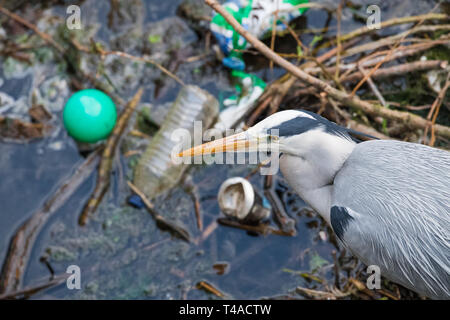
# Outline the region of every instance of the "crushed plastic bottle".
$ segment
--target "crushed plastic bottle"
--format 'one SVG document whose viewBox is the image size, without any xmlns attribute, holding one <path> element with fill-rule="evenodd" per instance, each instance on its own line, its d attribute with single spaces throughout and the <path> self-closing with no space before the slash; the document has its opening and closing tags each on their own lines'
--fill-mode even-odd
<svg viewBox="0 0 450 320">
<path fill-rule="evenodd" d="M 202 121 L 203 128 L 209 128 L 216 121 L 219 111 L 219 105 L 217 100 L 210 94 L 206 91 L 196 86 L 188 85 L 181 89 L 175 101 L 171 107 L 159 130 L 152 139 L 149 145 L 137 164 L 134 174 L 134 179 L 133 183 L 145 194 L 148 199 L 152 199 L 175 186 L 179 181 L 188 164 L 173 164 L 171 157 L 171 153 L 178 143 L 172 140 L 171 136 L 174 131 L 181 128 L 189 130 L 192 138 L 194 135 L 194 121 Z"/>
</svg>

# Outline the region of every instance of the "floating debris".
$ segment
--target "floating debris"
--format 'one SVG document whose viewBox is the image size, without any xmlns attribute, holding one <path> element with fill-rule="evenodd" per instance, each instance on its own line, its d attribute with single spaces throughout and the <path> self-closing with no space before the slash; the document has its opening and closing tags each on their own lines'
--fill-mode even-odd
<svg viewBox="0 0 450 320">
<path fill-rule="evenodd" d="M 135 170 L 133 183 L 145 194 L 147 198 L 152 199 L 175 186 L 179 181 L 188 164 L 173 164 L 171 157 L 172 152 L 179 142 L 171 140 L 171 136 L 174 131 L 178 129 L 187 129 L 193 138 L 194 124 L 195 121 L 201 121 L 204 129 L 208 128 L 213 124 L 217 117 L 219 110 L 218 102 L 212 95 L 196 86 L 189 85 L 182 88 L 158 132 L 153 138 L 137 165 Z"/>
<path fill-rule="evenodd" d="M 51 120 L 53 116 L 52 115 L 42 104 L 35 104 L 30 108 L 28 112 L 32 120 L 39 123 L 43 123 L 47 122 Z"/>
<path fill-rule="evenodd" d="M 26 221 L 22 225 L 13 236 L 9 245 L 9 251 L 2 268 L 0 276 L 0 293 L 12 292 L 17 290 L 21 287 L 24 274 L 28 265 L 28 261 L 35 242 L 41 230 L 50 217 L 64 204 L 77 189 L 91 174 L 94 170 L 99 160 L 99 150 L 94 152 L 79 166 L 70 179 L 65 182 L 56 192 L 54 195 L 45 202 L 41 209 L 37 211 Z"/>
<path fill-rule="evenodd" d="M 0 140 L 3 140 L 7 142 L 25 143 L 35 139 L 43 138 L 50 130 L 51 126 L 46 124 L 40 123 L 34 123 L 23 121 L 19 119 L 4 117 L 0 117 Z"/>
<path fill-rule="evenodd" d="M 115 150 L 120 139 L 125 129 L 129 119 L 139 103 L 143 94 L 143 90 L 141 87 L 127 105 L 125 109 L 122 113 L 112 133 L 109 137 L 107 141 L 103 152 L 101 161 L 99 166 L 96 186 L 90 198 L 85 205 L 83 210 L 79 218 L 79 225 L 85 225 L 90 217 L 96 210 L 103 196 L 106 192 L 110 183 L 110 177 Z"/>
<path fill-rule="evenodd" d="M 226 262 L 218 262 L 213 265 L 213 269 L 215 270 L 217 275 L 223 275 L 228 273 L 230 269 L 230 264 Z"/>
<path fill-rule="evenodd" d="M 219 207 L 226 216 L 244 223 L 251 224 L 256 224 L 268 219 L 270 216 L 270 209 L 264 206 L 262 198 L 254 190 L 252 185 L 246 179 L 239 177 L 234 177 L 226 180 L 221 186 L 219 190 L 218 197 Z"/>
<path fill-rule="evenodd" d="M 226 295 L 209 283 L 205 281 L 201 281 L 196 284 L 196 288 L 200 290 L 203 290 L 209 293 L 211 293 L 217 296 L 217 297 L 224 298 L 225 296 Z"/>
</svg>

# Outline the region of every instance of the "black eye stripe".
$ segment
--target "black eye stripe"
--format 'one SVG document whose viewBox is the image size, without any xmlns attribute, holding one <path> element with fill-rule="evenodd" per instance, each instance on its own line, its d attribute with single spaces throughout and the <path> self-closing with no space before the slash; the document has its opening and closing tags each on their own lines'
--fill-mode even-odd
<svg viewBox="0 0 450 320">
<path fill-rule="evenodd" d="M 351 133 L 359 133 L 350 129 L 345 128 L 338 125 L 317 114 L 308 111 L 302 110 L 302 112 L 307 114 L 312 117 L 303 116 L 299 116 L 292 119 L 286 121 L 270 129 L 278 129 L 280 137 L 287 137 L 304 133 L 308 131 L 313 130 L 320 128 L 323 128 L 324 132 L 350 140 L 354 140 L 356 142 L 361 142 L 354 138 Z"/>
<path fill-rule="evenodd" d="M 376 139 L 378 138 L 353 130 L 345 128 L 338 125 L 317 114 L 304 110 L 300 111 L 312 117 L 303 116 L 299 116 L 296 117 L 281 123 L 280 124 L 269 129 L 269 132 L 274 129 L 278 130 L 278 137 L 287 137 L 301 134 L 311 130 L 322 128 L 324 132 L 350 140 L 352 140 L 358 143 L 361 141 L 354 137 L 353 135 L 365 136 L 369 138 Z"/>
<path fill-rule="evenodd" d="M 284 122 L 283 122 L 277 126 L 271 128 L 270 130 L 278 130 L 279 137 L 286 137 L 295 135 L 300 134 L 313 129 L 321 127 L 321 123 L 314 119 L 303 117 L 297 117 Z"/>
</svg>

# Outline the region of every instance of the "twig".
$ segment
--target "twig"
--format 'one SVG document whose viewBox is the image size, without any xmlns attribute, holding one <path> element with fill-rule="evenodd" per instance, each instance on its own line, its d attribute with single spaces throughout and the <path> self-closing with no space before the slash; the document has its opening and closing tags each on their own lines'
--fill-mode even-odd
<svg viewBox="0 0 450 320">
<path fill-rule="evenodd" d="M 301 287 L 296 287 L 296 291 L 301 294 L 305 294 L 316 299 L 322 299 L 335 300 L 338 298 L 342 298 L 346 297 L 350 295 L 350 293 L 343 293 L 337 289 L 333 290 L 333 292 L 328 292 L 315 290 Z"/>
<path fill-rule="evenodd" d="M 203 222 L 202 218 L 200 202 L 198 198 L 198 197 L 194 191 L 192 191 L 191 194 L 194 204 L 194 209 L 196 217 L 197 225 L 199 231 L 203 231 Z"/>
<path fill-rule="evenodd" d="M 406 105 L 402 105 L 401 103 L 391 101 L 387 101 L 387 104 L 399 108 L 403 108 L 409 110 L 417 111 L 429 109 L 431 108 L 431 105 L 413 106 Z M 376 100 L 366 100 L 373 103 L 375 103 L 378 101 Z"/>
<path fill-rule="evenodd" d="M 377 41 L 367 43 L 357 46 L 351 48 L 346 51 L 344 56 L 349 57 L 356 54 L 369 51 L 392 44 L 398 41 L 403 42 L 411 42 L 430 43 L 434 42 L 441 43 L 448 43 L 449 40 L 447 35 L 442 36 L 440 39 L 435 40 L 431 40 L 419 38 L 403 38 L 404 35 L 409 35 L 420 32 L 427 31 L 448 30 L 450 29 L 450 25 L 442 25 L 430 26 L 421 26 L 414 29 L 403 32 L 403 33 L 381 39 Z"/>
<path fill-rule="evenodd" d="M 218 226 L 217 222 L 215 220 L 209 224 L 205 229 L 198 239 L 196 239 L 196 241 L 197 243 L 205 241 L 217 228 Z"/>
<path fill-rule="evenodd" d="M 99 166 L 96 186 L 90 198 L 87 202 L 79 218 L 79 225 L 84 226 L 87 222 L 87 221 L 97 208 L 110 183 L 110 177 L 115 151 L 119 140 L 123 133 L 131 115 L 136 108 L 140 100 L 144 90 L 141 87 L 130 101 L 121 115 L 112 133 L 108 139 L 102 155 L 102 159 Z"/>
<path fill-rule="evenodd" d="M 385 107 L 387 106 L 386 102 L 384 98 L 373 81 L 372 81 L 371 77 L 368 77 L 367 79 L 367 83 L 368 83 L 370 88 L 374 94 L 380 102 L 383 107 Z M 362 75 L 367 76 L 367 71 L 360 65 L 358 65 L 358 67 Z"/>
<path fill-rule="evenodd" d="M 428 122 L 429 121 L 431 120 L 431 138 L 429 143 L 430 147 L 434 145 L 436 139 L 435 134 L 435 123 L 440 110 L 440 108 L 445 97 L 450 84 L 450 72 L 448 72 L 447 75 L 446 81 L 444 86 L 439 93 L 438 96 L 433 103 L 427 117 Z M 428 129 L 428 125 L 425 129 L 424 133 L 424 137 L 428 136 L 427 135 Z M 432 120 L 431 118 L 432 115 Z"/>
<path fill-rule="evenodd" d="M 66 59 L 70 64 L 70 59 L 67 59 L 67 51 L 54 40 L 50 35 L 43 32 L 39 30 L 36 26 L 17 15 L 0 6 L 0 11 L 6 15 L 10 18 L 23 25 L 33 31 L 47 43 L 51 45 L 60 55 L 60 58 Z M 99 81 L 94 77 L 90 75 L 85 73 L 79 68 L 75 68 L 75 73 L 83 78 L 88 80 L 93 83 L 95 87 L 103 91 L 112 97 L 112 99 L 120 104 L 124 104 L 123 103 L 122 99 L 111 92 Z"/>
<path fill-rule="evenodd" d="M 295 235 L 290 232 L 286 232 L 282 230 L 279 230 L 267 225 L 268 224 L 251 225 L 243 224 L 233 220 L 231 220 L 227 218 L 219 218 L 218 217 L 217 222 L 222 225 L 239 229 L 246 230 L 246 231 L 267 236 L 265 235 L 273 234 L 282 236 L 286 236 L 291 237 Z"/>
<path fill-rule="evenodd" d="M 427 61 L 416 61 L 414 62 L 401 64 L 391 67 L 379 69 L 373 73 L 372 78 L 375 79 L 382 79 L 388 77 L 420 71 L 430 70 L 435 69 L 444 69 L 448 66 L 448 62 L 444 60 L 431 60 Z M 343 82 L 349 82 L 356 81 L 364 77 L 363 72 L 359 71 L 361 72 L 356 72 L 340 80 Z"/>
<path fill-rule="evenodd" d="M 364 77 L 354 88 L 351 93 L 351 96 L 355 95 L 355 94 L 360 87 L 367 81 L 378 68 L 391 57 L 395 50 L 407 36 L 411 34 L 416 31 L 425 20 L 426 19 L 421 19 L 416 26 L 400 35 L 401 37 L 391 48 L 390 50 L 383 60 L 382 60 L 364 76 Z M 437 7 L 437 4 L 433 9 L 434 11 Z"/>
<path fill-rule="evenodd" d="M 284 97 L 297 79 L 289 73 L 287 73 L 266 87 L 265 91 L 254 105 L 256 109 L 253 113 L 254 108 L 250 108 L 236 123 L 238 123 L 244 118 L 248 117 L 251 111 L 253 112 L 246 122 L 246 127 L 252 126 L 260 115 L 261 115 L 269 105 L 271 108 L 272 113 L 282 101 Z M 315 58 L 315 61 L 308 61 L 301 65 L 300 68 L 305 69 L 309 68 L 318 63 L 323 63 L 333 57 L 337 52 L 337 48 L 334 48 Z M 341 47 L 341 51 L 354 44 L 354 41 L 349 41 Z"/>
<path fill-rule="evenodd" d="M 332 98 L 328 97 L 328 100 L 332 106 L 335 111 L 342 117 L 346 120 L 347 124 L 346 124 L 348 127 L 371 136 L 384 140 L 388 140 L 392 139 L 390 137 L 379 132 L 375 129 L 369 126 L 360 123 L 352 119 L 350 114 L 347 112 L 341 109 L 337 104 Z"/>
<path fill-rule="evenodd" d="M 29 122 L 14 118 L 4 117 L 0 116 L 0 141 L 10 142 L 17 143 L 25 143 L 37 139 L 42 138 L 51 131 L 52 126 L 47 123 L 35 123 Z"/>
<path fill-rule="evenodd" d="M 215 0 L 205 0 L 205 2 L 224 17 L 230 25 L 260 52 L 286 70 L 301 80 L 309 84 L 326 93 L 335 99 L 349 106 L 360 110 L 373 116 L 380 116 L 407 123 L 414 128 L 423 128 L 427 125 L 427 121 L 419 116 L 407 112 L 403 112 L 380 107 L 367 102 L 332 87 L 327 83 L 308 74 L 288 61 L 279 56 L 272 51 L 263 43 L 256 38 L 241 26 L 228 11 L 227 11 Z M 439 125 L 435 126 L 436 133 L 445 137 L 450 138 L 450 127 Z"/>
<path fill-rule="evenodd" d="M 143 192 L 138 189 L 135 185 L 128 181 L 128 185 L 132 191 L 140 197 L 145 205 L 149 212 L 155 220 L 157 224 L 160 228 L 169 230 L 173 234 L 178 237 L 190 243 L 190 235 L 187 231 L 180 227 L 168 221 L 161 215 L 157 212 L 153 205 L 148 199 Z"/>
<path fill-rule="evenodd" d="M 336 251 L 337 250 L 332 250 L 332 255 L 334 264 L 335 282 L 335 287 L 339 289 L 340 289 L 340 271 L 339 262 L 337 258 Z"/>
<path fill-rule="evenodd" d="M 106 51 L 101 48 L 102 47 L 96 46 L 95 45 L 95 49 L 103 56 L 110 55 L 114 55 L 130 59 L 131 60 L 138 61 L 151 64 L 155 66 L 159 69 L 164 73 L 176 81 L 181 85 L 184 86 L 185 84 L 181 79 L 161 65 L 155 61 L 149 58 L 139 57 L 123 52 L 119 51 Z"/>
<path fill-rule="evenodd" d="M 372 76 L 373 79 L 382 79 L 387 77 L 396 76 L 408 73 L 436 69 L 443 69 L 447 68 L 448 64 L 447 60 L 429 60 L 427 61 L 417 61 L 409 63 L 400 64 L 390 67 L 378 69 Z M 359 71 L 346 75 L 345 73 L 341 75 L 340 82 L 352 82 L 357 81 L 363 78 L 364 74 Z M 325 70 L 322 68 L 309 68 L 304 70 L 310 74 L 316 74 L 320 72 L 325 72 L 325 71 L 329 74 L 334 71 L 335 67 L 325 68 Z M 350 71 L 359 65 L 355 63 L 356 64 L 342 65 L 341 64 L 341 68 Z M 361 63 L 359 64 L 362 66 L 365 64 Z M 369 102 L 371 100 L 365 100 Z"/>
<path fill-rule="evenodd" d="M 278 11 L 275 11 L 272 23 L 272 28 L 271 41 L 270 47 L 274 52 L 275 48 L 274 50 L 276 35 L 276 25 L 278 18 Z M 273 61 L 270 61 L 270 64 L 269 64 L 271 72 L 273 72 Z M 277 5 L 278 7 L 278 3 L 277 1 Z"/>
<path fill-rule="evenodd" d="M 196 288 L 201 290 L 205 290 L 205 291 L 213 294 L 217 296 L 218 297 L 223 298 L 226 296 L 223 293 L 212 285 L 205 281 L 201 281 L 196 284 Z"/>
<path fill-rule="evenodd" d="M 380 28 L 385 28 L 396 25 L 416 22 L 430 20 L 447 20 L 449 15 L 443 14 L 429 13 L 424 15 L 412 16 L 408 17 L 396 18 L 386 21 L 385 21 L 380 24 Z M 377 31 L 377 29 L 369 29 L 366 25 L 365 27 L 360 28 L 341 37 L 340 40 L 343 42 L 348 40 L 359 36 Z"/>
<path fill-rule="evenodd" d="M 64 54 L 65 52 L 64 48 L 59 45 L 59 44 L 55 42 L 51 36 L 41 31 L 34 25 L 30 23 L 16 14 L 1 6 L 0 7 L 0 12 L 1 12 L 17 22 L 32 30 L 46 42 L 55 48 L 60 54 Z"/>
<path fill-rule="evenodd" d="M 12 292 L 8 292 L 4 294 L 0 294 L 0 300 L 12 300 L 27 299 L 35 294 L 43 291 L 43 290 L 57 286 L 67 281 L 69 274 L 62 274 L 64 275 L 57 276 L 46 282 L 30 287 L 26 288 L 22 290 Z"/>
<path fill-rule="evenodd" d="M 88 53 L 99 53 L 103 59 L 106 55 L 114 55 L 132 60 L 151 64 L 155 66 L 159 69 L 164 73 L 176 81 L 181 85 L 185 86 L 185 83 L 179 78 L 160 64 L 153 60 L 149 58 L 135 56 L 121 51 L 110 51 L 104 50 L 101 46 L 97 45 L 92 38 L 91 41 L 92 49 L 83 45 L 74 39 L 71 39 L 71 43 L 79 50 Z"/>
<path fill-rule="evenodd" d="M 286 212 L 281 201 L 274 191 L 273 186 L 265 186 L 264 194 L 271 204 L 274 215 L 279 226 L 281 230 L 287 234 L 291 234 L 294 237 L 297 233 L 295 227 L 295 220 L 290 217 Z M 272 176 L 266 176 L 266 183 L 269 178 L 267 178 Z"/>
<path fill-rule="evenodd" d="M 256 109 L 251 115 L 248 119 L 246 123 L 247 127 L 249 127 L 253 126 L 256 122 L 258 118 L 270 103 L 273 98 L 269 96 L 270 97 L 266 97 L 259 105 Z"/>
<path fill-rule="evenodd" d="M 341 41 L 340 37 L 341 33 L 341 25 L 342 9 L 344 2 L 345 1 L 341 0 L 339 3 L 337 11 L 337 30 L 336 39 L 337 45 L 336 64 L 336 69 L 334 79 L 339 79 L 339 69 L 340 59 L 341 45 Z"/>
<path fill-rule="evenodd" d="M 386 62 L 396 59 L 413 55 L 433 47 L 437 45 L 447 43 L 449 40 L 436 40 L 423 43 L 415 44 L 407 46 L 398 47 L 394 54 L 385 61 Z M 378 51 L 356 62 L 343 65 L 341 63 L 340 68 L 343 70 L 354 70 L 358 64 L 362 65 L 363 67 L 367 67 L 375 65 L 380 61 L 384 59 L 389 52 L 389 50 L 385 51 Z M 305 71 L 311 74 L 316 74 L 314 73 L 320 72 L 320 68 L 306 68 Z M 327 68 L 328 72 L 333 72 L 335 67 Z M 340 77 L 343 78 L 344 74 Z"/>
<path fill-rule="evenodd" d="M 28 261 L 36 239 L 40 231 L 48 220 L 72 195 L 77 189 L 91 174 L 95 169 L 99 160 L 100 148 L 98 150 L 90 154 L 88 158 L 80 165 L 72 176 L 55 192 L 53 196 L 46 201 L 41 209 L 33 214 L 15 233 L 10 243 L 8 253 L 3 266 L 0 278 L 0 293 L 8 292 L 18 290 L 22 284 L 22 280 L 28 264 Z"/>
<path fill-rule="evenodd" d="M 303 9 L 322 9 L 328 11 L 333 11 L 334 9 L 329 7 L 329 6 L 323 4 L 312 2 L 310 3 L 305 3 L 294 6 L 290 8 L 284 9 L 279 10 L 279 12 L 289 12 L 298 10 Z"/>
<path fill-rule="evenodd" d="M 303 44 L 297 35 L 294 31 L 284 19 L 281 19 L 282 22 L 285 26 L 288 31 L 295 40 L 296 41 L 298 46 L 304 51 L 304 54 L 302 55 L 308 55 L 308 47 Z"/>
</svg>

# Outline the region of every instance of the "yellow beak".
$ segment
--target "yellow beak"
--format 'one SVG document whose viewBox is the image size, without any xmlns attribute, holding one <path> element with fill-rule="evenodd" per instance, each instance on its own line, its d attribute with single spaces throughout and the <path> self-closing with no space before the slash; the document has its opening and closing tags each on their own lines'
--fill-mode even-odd
<svg viewBox="0 0 450 320">
<path fill-rule="evenodd" d="M 206 143 L 181 152 L 177 155 L 180 157 L 204 155 L 227 152 L 244 152 L 249 151 L 251 145 L 256 142 L 257 144 L 257 140 L 254 141 L 249 139 L 246 132 L 242 132 L 240 133 Z"/>
</svg>

